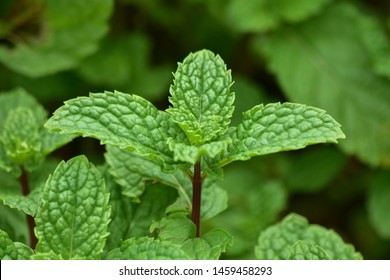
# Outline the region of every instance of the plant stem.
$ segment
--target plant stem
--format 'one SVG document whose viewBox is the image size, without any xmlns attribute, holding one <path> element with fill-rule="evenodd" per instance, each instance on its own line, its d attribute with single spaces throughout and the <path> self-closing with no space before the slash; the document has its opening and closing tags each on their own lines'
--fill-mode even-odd
<svg viewBox="0 0 390 280">
<path fill-rule="evenodd" d="M 37 243 L 37 239 L 34 233 L 35 223 L 34 219 L 32 216 L 28 215 L 26 215 L 28 224 L 30 239 L 30 244 L 32 249 L 35 249 Z M 29 190 L 28 173 L 23 167 L 22 169 L 22 173 L 20 177 L 19 176 L 19 181 L 22 189 L 22 193 L 24 196 L 28 196 L 29 194 Z"/>
<path fill-rule="evenodd" d="M 201 171 L 201 166 L 200 161 L 196 163 L 195 163 L 194 167 L 193 182 L 192 180 L 193 187 L 192 208 L 192 220 L 196 227 L 196 237 L 200 237 L 200 218 L 201 196 L 201 188 L 202 184 Z"/>
</svg>

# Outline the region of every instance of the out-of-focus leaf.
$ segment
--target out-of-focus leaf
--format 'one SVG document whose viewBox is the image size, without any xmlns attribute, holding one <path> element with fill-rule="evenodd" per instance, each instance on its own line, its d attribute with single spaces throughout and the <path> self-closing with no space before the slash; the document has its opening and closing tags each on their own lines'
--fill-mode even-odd
<svg viewBox="0 0 390 280">
<path fill-rule="evenodd" d="M 269 227 L 261 233 L 258 240 L 258 244 L 255 249 L 255 254 L 258 259 L 274 260 L 283 259 L 294 258 L 293 254 L 300 248 L 298 247 L 294 247 L 299 240 L 304 241 L 309 248 L 305 248 L 304 251 L 309 251 L 314 247 L 318 246 L 322 248 L 321 256 L 326 258 L 326 254 L 330 259 L 358 260 L 362 259 L 362 255 L 358 252 L 356 252 L 354 246 L 350 244 L 346 244 L 337 233 L 332 230 L 327 229 L 319 225 L 310 225 L 307 220 L 307 219 L 297 214 L 289 214 L 279 223 Z M 320 252 L 317 252 L 318 254 L 310 255 L 317 259 Z M 292 247 L 292 252 L 290 251 Z"/>
<path fill-rule="evenodd" d="M 347 161 L 347 157 L 335 148 L 333 147 L 327 147 L 317 147 L 301 153 L 292 155 L 291 160 L 291 165 L 284 177 L 289 190 L 295 192 L 313 192 L 318 191 L 333 179 L 337 175 L 341 172 Z"/>
<path fill-rule="evenodd" d="M 343 126 L 343 130 L 347 136 L 347 140 L 341 142 L 340 146 L 346 153 L 357 155 L 362 161 L 375 166 L 381 165 L 390 167 L 390 147 L 388 139 L 390 134 L 390 81 L 373 73 L 373 65 L 371 52 L 367 50 L 366 43 L 368 35 L 362 35 L 367 32 L 362 26 L 362 18 L 367 17 L 350 3 L 339 2 L 330 6 L 319 15 L 299 24 L 278 30 L 268 36 L 255 42 L 255 47 L 267 58 L 269 69 L 276 75 L 281 87 L 289 98 L 294 102 L 305 103 L 325 109 Z"/>
<path fill-rule="evenodd" d="M 389 218 L 390 208 L 390 171 L 382 171 L 380 172 L 374 172 L 370 175 L 369 179 L 368 198 L 367 209 L 368 207 L 368 216 L 371 223 L 374 228 L 379 235 L 384 238 L 390 238 L 390 222 Z"/>
<path fill-rule="evenodd" d="M 104 36 L 108 29 L 107 20 L 111 13 L 113 6 L 113 0 L 107 0 L 71 1 L 65 0 L 48 0 L 44 1 L 30 1 L 26 9 L 33 8 L 37 10 L 31 21 L 35 22 L 36 28 L 35 34 L 31 34 L 31 38 L 22 38 L 16 41 L 12 37 L 13 27 L 5 37 L 14 45 L 12 47 L 0 45 L 0 61 L 13 70 L 30 77 L 38 77 L 51 74 L 74 67 L 80 60 L 96 51 L 98 40 Z"/>
<path fill-rule="evenodd" d="M 331 0 L 296 0 L 292 1 L 286 0 L 253 0 L 249 1 L 232 0 L 228 1 L 218 1 L 219 6 L 214 5 L 214 9 L 218 7 L 223 11 L 222 16 L 232 29 L 239 32 L 263 32 L 275 29 L 284 23 L 293 23 L 300 22 L 320 12 Z M 212 5 L 214 1 L 210 1 Z"/>
<path fill-rule="evenodd" d="M 151 47 L 147 36 L 141 33 L 132 33 L 127 36 L 122 38 L 108 38 L 103 42 L 99 51 L 82 62 L 78 70 L 81 76 L 89 82 L 95 85 L 103 86 L 125 92 L 131 92 L 151 100 L 159 98 L 161 94 L 166 94 L 166 89 L 169 85 L 171 78 L 169 68 L 165 66 L 150 66 Z"/>
</svg>

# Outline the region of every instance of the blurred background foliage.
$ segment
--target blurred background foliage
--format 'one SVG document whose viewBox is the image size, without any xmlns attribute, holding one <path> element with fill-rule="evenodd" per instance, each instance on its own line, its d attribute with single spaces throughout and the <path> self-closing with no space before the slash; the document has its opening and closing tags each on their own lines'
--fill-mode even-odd
<svg viewBox="0 0 390 280">
<path fill-rule="evenodd" d="M 204 223 L 205 228 L 223 227 L 235 236 L 234 246 L 225 253 L 224 258 L 254 258 L 253 249 L 261 230 L 291 212 L 296 212 L 308 218 L 310 222 L 333 228 L 348 242 L 353 243 L 366 259 L 390 259 L 390 1 L 376 0 L 167 0 L 1 0 L 0 5 L 0 91 L 4 92 L 20 86 L 37 98 L 50 113 L 68 99 L 94 92 L 117 90 L 142 96 L 150 100 L 161 109 L 168 108 L 167 98 L 172 77 L 177 65 L 189 52 L 207 48 L 220 55 L 232 71 L 235 82 L 232 88 L 236 95 L 236 110 L 232 121 L 234 125 L 240 121 L 241 113 L 259 103 L 291 101 L 324 108 L 341 124 L 347 138 L 338 145 L 317 145 L 298 151 L 265 156 L 246 162 L 233 163 L 226 168 L 223 186 L 229 192 L 229 209 L 218 216 Z M 102 162 L 104 149 L 93 139 L 78 139 L 57 151 L 55 156 L 66 159 L 84 152 L 94 162 Z M 2 218 L 20 220 L 12 210 L 1 206 Z M 14 221 L 15 227 L 23 227 Z"/>
</svg>

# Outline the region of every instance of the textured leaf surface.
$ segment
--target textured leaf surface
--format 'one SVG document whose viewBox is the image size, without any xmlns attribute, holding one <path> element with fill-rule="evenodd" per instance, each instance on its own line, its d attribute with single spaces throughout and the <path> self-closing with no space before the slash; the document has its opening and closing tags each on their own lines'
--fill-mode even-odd
<svg viewBox="0 0 390 280">
<path fill-rule="evenodd" d="M 4 125 L 9 113 L 13 110 L 20 107 L 27 108 L 31 110 L 37 123 L 42 124 L 46 121 L 47 115 L 45 110 L 37 101 L 33 96 L 29 94 L 22 88 L 16 88 L 6 92 L 2 92 L 0 95 L 0 104 L 3 104 L 0 108 L 0 132 L 2 133 Z"/>
<path fill-rule="evenodd" d="M 189 258 L 180 248 L 180 246 L 166 241 L 153 240 L 153 239 L 145 237 L 140 238 L 132 238 L 124 241 L 120 247 L 109 252 L 105 258 L 109 260 L 184 260 Z"/>
<path fill-rule="evenodd" d="M 19 242 L 13 242 L 5 231 L 1 230 L 0 231 L 0 260 L 28 260 L 33 254 L 33 250 L 29 247 Z"/>
<path fill-rule="evenodd" d="M 199 145 L 214 139 L 221 135 L 227 130 L 234 108 L 232 105 L 234 101 L 234 93 L 230 92 L 230 87 L 232 83 L 231 73 L 227 70 L 223 60 L 218 56 L 207 50 L 203 50 L 191 54 L 186 57 L 183 62 L 179 64 L 178 68 L 174 75 L 174 82 L 170 89 L 170 96 L 169 100 L 172 105 L 167 111 L 171 115 L 173 120 L 183 129 L 192 144 Z"/>
<path fill-rule="evenodd" d="M 231 142 L 229 138 L 224 140 L 219 141 L 215 141 L 198 146 L 188 145 L 184 143 L 176 143 L 172 137 L 168 141 L 169 148 L 173 151 L 174 155 L 174 160 L 186 162 L 193 164 L 199 161 L 202 156 L 206 156 L 212 158 L 216 157 L 227 149 L 229 143 Z"/>
<path fill-rule="evenodd" d="M 235 30 L 242 32 L 262 32 L 274 29 L 285 22 L 290 23 L 300 22 L 317 13 L 327 4 L 333 0 L 297 0 L 293 1 L 285 0 L 257 0 L 249 1 L 231 0 L 228 5 L 226 11 L 227 19 Z"/>
<path fill-rule="evenodd" d="M 13 70 L 22 74 L 32 77 L 38 77 L 50 74 L 73 67 L 77 64 L 79 60 L 96 51 L 98 41 L 107 31 L 107 20 L 112 10 L 113 4 L 113 0 L 104 0 L 72 1 L 70 6 L 68 0 L 48 0 L 40 7 L 35 20 L 38 22 L 38 34 L 34 34 L 35 38 L 30 38 L 19 40 L 15 47 L 11 49 L 6 46 L 0 46 L 0 61 Z M 30 2 L 32 7 L 37 2 Z"/>
<path fill-rule="evenodd" d="M 290 260 L 328 260 L 330 259 L 325 250 L 323 250 L 320 246 L 311 244 L 300 240 L 290 247 L 290 254 L 288 258 Z"/>
<path fill-rule="evenodd" d="M 330 142 L 337 143 L 337 139 L 345 137 L 338 123 L 324 111 L 314 107 L 291 103 L 270 103 L 265 106 L 261 105 L 256 106 L 244 113 L 242 121 L 237 128 L 230 130 L 230 135 L 232 142 L 225 157 L 220 161 L 219 165 L 222 166 L 234 160 L 246 160 L 253 156 L 261 155 L 296 149 L 300 149 L 312 144 Z"/>
<path fill-rule="evenodd" d="M 367 38 L 374 34 L 361 26 L 367 16 L 358 11 L 356 7 L 348 4 L 338 2 L 313 19 L 292 27 L 277 31 L 266 40 L 257 41 L 256 46 L 268 60 L 270 70 L 275 73 L 282 88 L 290 100 L 294 102 L 310 104 L 324 109 L 343 125 L 343 130 L 349 139 L 342 142 L 340 146 L 346 153 L 356 155 L 364 162 L 377 166 L 381 164 L 385 166 L 390 166 L 390 147 L 388 140 L 390 133 L 390 81 L 374 74 L 371 52 L 367 46 Z"/>
<path fill-rule="evenodd" d="M 3 260 L 14 260 L 18 259 L 18 252 L 13 242 L 9 237 L 7 233 L 1 230 L 0 231 L 0 259 Z"/>
<path fill-rule="evenodd" d="M 232 245 L 233 237 L 229 233 L 224 230 L 220 229 L 213 229 L 205 234 L 199 238 L 191 239 L 185 242 L 182 246 L 182 250 L 186 252 L 192 259 L 201 260 L 218 260 L 221 254 L 225 251 L 227 247 Z"/>
<path fill-rule="evenodd" d="M 172 153 L 166 144 L 167 138 L 171 137 L 185 140 L 185 136 L 178 126 L 170 120 L 169 116 L 164 112 L 157 110 L 150 102 L 136 95 L 131 95 L 115 91 L 116 92 L 109 92 L 92 94 L 88 97 L 80 97 L 66 101 L 64 106 L 60 107 L 48 121 L 45 126 L 51 129 L 59 130 L 63 133 L 72 133 L 88 137 L 98 138 L 104 144 L 109 144 L 135 151 L 139 155 L 153 159 L 157 161 L 161 164 L 166 163 L 168 164 L 173 162 Z"/>
<path fill-rule="evenodd" d="M 44 108 L 30 95 L 23 88 L 19 88 L 0 94 L 0 102 L 2 106 L 0 110 L 0 144 L 0 167 L 8 172 L 12 172 L 17 178 L 21 172 L 19 164 L 29 171 L 33 171 L 40 166 L 40 160 L 45 156 L 57 148 L 67 143 L 73 139 L 73 135 L 60 135 L 57 133 L 49 132 L 42 127 L 47 118 L 47 114 Z"/>
<path fill-rule="evenodd" d="M 345 243 L 338 234 L 319 225 L 310 225 L 305 218 L 296 214 L 290 214 L 279 223 L 268 228 L 261 233 L 255 251 L 256 257 L 259 259 L 276 260 L 280 259 L 285 260 L 289 258 L 290 254 L 289 248 L 294 245 L 297 241 L 302 240 L 310 247 L 305 249 L 305 251 L 310 251 L 312 247 L 318 246 L 322 248 L 325 253 L 329 256 L 329 259 L 335 259 L 358 260 L 363 258 L 360 253 L 356 252 L 353 246 Z M 297 247 L 293 251 L 299 250 L 303 248 Z"/>
<path fill-rule="evenodd" d="M 14 163 L 21 164 L 34 157 L 41 149 L 41 144 L 39 140 L 38 125 L 31 110 L 27 108 L 19 107 L 9 112 L 9 113 L 4 124 L 3 133 L 1 136 L 1 141 L 2 143 L 8 158 Z"/>
<path fill-rule="evenodd" d="M 383 238 L 390 238 L 390 223 L 389 219 L 390 207 L 390 173 L 384 171 L 380 172 L 375 172 L 369 176 L 368 202 L 367 204 L 368 214 L 369 219 L 376 232 Z"/>
<path fill-rule="evenodd" d="M 110 209 L 108 205 L 108 194 L 105 189 L 105 184 L 98 170 L 83 156 L 78 156 L 66 162 L 61 162 L 53 174 L 47 181 L 42 198 L 43 203 L 38 210 L 35 220 L 37 225 L 35 231 L 38 239 L 37 252 L 47 253 L 51 251 L 65 259 L 70 259 L 78 256 L 90 259 L 98 258 L 103 249 L 108 234 L 107 230 L 110 214 Z"/>
</svg>

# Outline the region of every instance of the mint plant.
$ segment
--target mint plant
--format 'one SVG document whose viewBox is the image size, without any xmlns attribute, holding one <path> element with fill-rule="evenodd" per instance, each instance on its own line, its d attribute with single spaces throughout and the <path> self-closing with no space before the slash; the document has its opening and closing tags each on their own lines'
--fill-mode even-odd
<svg viewBox="0 0 390 280">
<path fill-rule="evenodd" d="M 202 234 L 201 221 L 215 216 L 227 208 L 227 193 L 220 187 L 223 177 L 222 168 L 232 162 L 248 160 L 252 157 L 289 150 L 301 149 L 309 145 L 320 143 L 337 143 L 337 139 L 345 137 L 338 123 L 323 110 L 310 106 L 293 103 L 272 103 L 265 105 L 258 105 L 244 112 L 240 123 L 236 126 L 230 126 L 235 95 L 230 89 L 233 82 L 231 74 L 221 57 L 206 49 L 190 54 L 179 64 L 170 89 L 170 107 L 165 111 L 157 109 L 153 104 L 141 97 L 117 91 L 91 94 L 87 97 L 79 97 L 66 101 L 45 124 L 46 128 L 68 136 L 67 141 L 77 136 L 98 138 L 106 147 L 105 164 L 95 167 L 85 156 L 81 155 L 60 163 L 41 188 L 36 208 L 33 214 L 36 225 L 35 232 L 38 242 L 36 248 L 30 248 L 12 240 L 6 232 L 1 231 L 0 254 L 1 258 L 73 259 L 217 259 L 233 241 L 233 237 L 224 229 L 214 228 Z M 346 245 L 337 234 L 318 226 L 309 226 L 305 219 L 296 215 L 292 215 L 261 233 L 255 252 L 258 259 L 299 259 L 306 258 L 321 259 L 362 258 L 351 245 Z M 39 153 L 39 149 L 30 148 L 28 155 Z M 40 138 L 29 137 L 34 144 Z M 27 110 L 17 109 L 22 112 L 25 119 Z M 269 239 L 273 236 L 281 236 L 275 241 Z M 5 151 L 12 150 L 8 145 L 4 145 Z"/>
</svg>

